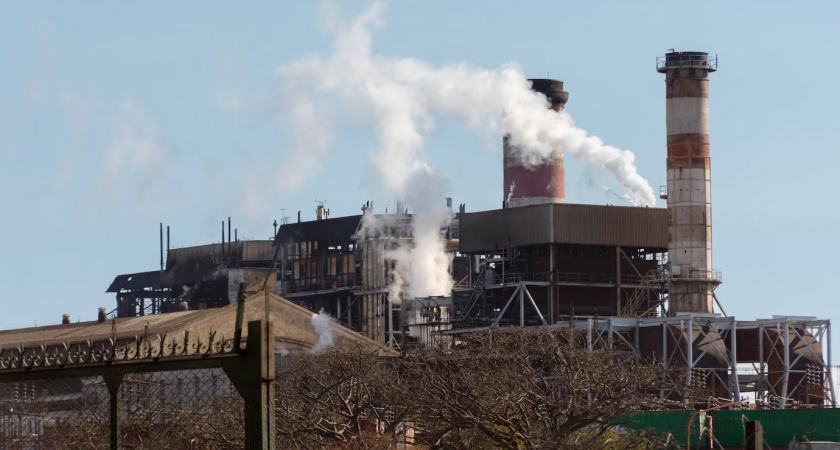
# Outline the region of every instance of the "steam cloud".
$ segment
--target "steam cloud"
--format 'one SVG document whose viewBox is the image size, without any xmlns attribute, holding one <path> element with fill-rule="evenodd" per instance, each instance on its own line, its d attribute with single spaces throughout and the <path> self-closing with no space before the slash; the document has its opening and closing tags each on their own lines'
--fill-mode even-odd
<svg viewBox="0 0 840 450">
<path fill-rule="evenodd" d="M 451 211 L 442 207 L 447 179 L 425 161 L 423 150 L 425 135 L 434 127 L 434 117 L 442 115 L 458 119 L 470 130 L 491 136 L 508 135 L 520 158 L 525 164 L 537 164 L 555 149 L 609 171 L 626 192 L 621 197 L 635 205 L 654 206 L 655 200 L 652 188 L 636 171 L 633 152 L 606 145 L 598 138 L 575 126 L 567 113 L 550 110 L 544 95 L 532 91 L 520 66 L 511 62 L 491 71 L 465 63 L 433 67 L 418 59 L 378 56 L 371 53 L 372 29 L 381 25 L 384 8 L 382 2 L 375 2 L 350 23 L 341 22 L 330 9 L 326 22 L 335 38 L 331 54 L 326 57 L 314 56 L 277 67 L 277 72 L 284 80 L 284 92 L 295 92 L 289 109 L 293 123 L 307 124 L 296 129 L 297 148 L 315 148 L 315 157 L 321 158 L 333 132 L 327 124 L 334 122 L 330 116 L 313 123 L 312 110 L 327 111 L 353 121 L 369 120 L 378 132 L 380 147 L 371 160 L 387 193 L 406 202 L 413 210 L 413 244 L 390 251 L 389 256 L 398 262 L 395 287 L 399 291 L 406 287 L 409 296 L 446 295 L 451 287 L 445 244 L 441 238 L 441 230 L 452 218 Z M 366 215 L 366 226 L 376 229 L 380 216 Z"/>
<path fill-rule="evenodd" d="M 311 320 L 314 328 L 319 337 L 318 347 L 326 347 L 333 344 L 333 336 L 330 327 L 330 323 L 332 319 L 329 314 L 322 310 L 317 314 L 313 314 Z"/>
</svg>

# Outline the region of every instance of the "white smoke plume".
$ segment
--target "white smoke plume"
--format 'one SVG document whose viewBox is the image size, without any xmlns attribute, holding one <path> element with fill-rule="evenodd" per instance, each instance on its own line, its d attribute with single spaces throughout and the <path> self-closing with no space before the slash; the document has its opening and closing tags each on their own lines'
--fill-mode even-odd
<svg viewBox="0 0 840 450">
<path fill-rule="evenodd" d="M 332 331 L 330 328 L 330 323 L 332 320 L 331 315 L 322 310 L 317 314 L 313 314 L 311 320 L 314 328 L 319 337 L 318 347 L 321 348 L 331 346 L 333 343 L 333 338 Z"/>
<path fill-rule="evenodd" d="M 509 134 L 513 145 L 517 147 L 524 163 L 537 163 L 559 147 L 567 154 L 608 170 L 627 192 L 622 196 L 633 205 L 654 206 L 655 198 L 652 188 L 637 172 L 632 152 L 604 144 L 600 139 L 575 126 L 569 114 L 548 109 L 546 97 L 533 91 L 521 68 L 513 62 L 489 71 L 463 62 L 435 68 L 422 61 L 411 58 L 391 58 L 371 53 L 371 28 L 381 26 L 384 6 L 381 2 L 374 2 L 371 7 L 348 24 L 331 17 L 326 20 L 335 36 L 332 54 L 325 58 L 315 56 L 281 66 L 277 70 L 287 83 L 286 88 L 301 93 L 301 101 L 328 104 L 323 98 L 340 99 L 349 118 L 371 117 L 379 133 L 381 149 L 372 162 L 379 171 L 384 185 L 402 199 L 417 184 L 410 183 L 417 173 L 433 171 L 422 158 L 423 135 L 433 127 L 436 113 L 456 118 L 470 129 L 499 136 Z"/>
<path fill-rule="evenodd" d="M 353 122 L 368 121 L 377 130 L 380 144 L 378 151 L 371 159 L 387 194 L 404 201 L 413 209 L 413 244 L 391 251 L 389 256 L 398 262 L 396 288 L 411 297 L 447 294 L 452 284 L 448 273 L 447 254 L 440 230 L 452 220 L 451 212 L 443 206 L 446 179 L 426 161 L 423 151 L 425 136 L 433 127 L 435 117 L 441 115 L 458 119 L 469 129 L 490 136 L 509 135 L 511 144 L 517 148 L 519 158 L 525 163 L 536 164 L 559 148 L 567 154 L 608 170 L 625 190 L 623 198 L 635 205 L 653 206 L 656 201 L 651 187 L 636 171 L 633 152 L 606 145 L 598 138 L 575 126 L 567 113 L 549 110 L 546 97 L 533 91 L 521 68 L 513 62 L 489 71 L 463 62 L 434 68 L 420 59 L 379 56 L 371 52 L 372 30 L 382 24 L 384 4 L 377 1 L 351 22 L 345 23 L 331 15 L 325 22 L 335 37 L 331 54 L 325 57 L 313 56 L 278 67 L 277 72 L 284 81 L 283 92 L 295 92 L 294 102 L 288 108 L 305 120 L 313 109 L 326 111 L 319 122 L 304 120 L 310 126 L 297 136 L 305 140 L 307 136 L 333 136 L 331 113 Z M 330 140 L 314 140 L 311 147 L 322 149 Z M 376 216 L 367 220 L 373 228 Z"/>
<path fill-rule="evenodd" d="M 452 257 L 446 250 L 446 240 L 442 237 L 443 229 L 449 225 L 453 217 L 449 208 L 431 204 L 431 201 L 414 200 L 425 209 L 414 212 L 409 221 L 409 217 L 401 214 L 387 215 L 375 215 L 372 210 L 365 211 L 360 229 L 360 238 L 378 238 L 384 236 L 392 239 L 383 243 L 385 260 L 395 263 L 389 287 L 389 299 L 397 304 L 404 298 L 412 298 L 442 295 L 449 295 L 453 284 L 449 270 Z M 430 183 L 429 186 L 442 186 L 443 182 L 439 179 L 437 183 Z M 401 228 L 407 228 L 411 231 L 403 236 Z"/>
</svg>

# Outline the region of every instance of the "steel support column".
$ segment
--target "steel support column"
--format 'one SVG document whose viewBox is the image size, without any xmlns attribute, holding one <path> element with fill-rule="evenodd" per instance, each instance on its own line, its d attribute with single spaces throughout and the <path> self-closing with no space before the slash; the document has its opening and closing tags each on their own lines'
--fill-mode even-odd
<svg viewBox="0 0 840 450">
<path fill-rule="evenodd" d="M 784 344 L 784 370 L 782 392 L 780 403 L 780 409 L 785 409 L 787 401 L 790 370 L 790 358 L 789 325 L 788 321 L 785 321 L 784 326 L 784 336 L 783 340 Z"/>
<path fill-rule="evenodd" d="M 556 308 L 560 305 L 555 305 L 554 298 L 555 300 L 555 292 L 558 288 L 557 283 L 557 279 L 555 271 L 556 264 L 555 259 L 556 258 L 555 251 L 555 244 L 549 244 L 549 248 L 550 256 L 549 260 L 550 282 L 547 299 L 549 317 L 548 322 L 550 324 L 556 323 Z"/>
<path fill-rule="evenodd" d="M 253 321 L 248 323 L 247 350 L 244 367 L 238 368 L 227 366 L 223 368 L 236 389 L 245 400 L 245 416 L 246 450 L 274 450 L 276 442 L 275 427 L 275 394 L 274 379 L 275 373 L 273 325 L 269 322 Z"/>
<path fill-rule="evenodd" d="M 109 394 L 110 416 L 110 449 L 117 450 L 121 449 L 121 426 L 120 421 L 121 399 L 120 393 L 124 378 L 124 375 L 121 374 L 117 375 L 110 375 L 102 376 Z"/>
<path fill-rule="evenodd" d="M 612 315 L 620 315 L 622 310 L 621 299 L 621 259 L 623 252 L 620 246 L 616 246 L 614 251 L 615 259 L 615 307 Z"/>
<path fill-rule="evenodd" d="M 687 378 L 686 383 L 686 387 L 687 391 L 684 397 L 687 401 L 686 403 L 690 403 L 690 389 L 692 385 L 692 371 L 694 366 L 693 349 L 693 321 L 689 319 L 689 325 L 686 331 L 686 374 Z M 680 320 L 681 328 L 684 328 L 685 321 Z"/>
<path fill-rule="evenodd" d="M 826 376 L 828 380 L 830 390 L 831 398 L 831 406 L 832 408 L 836 407 L 837 401 L 836 402 L 834 383 L 832 371 L 832 359 L 831 336 L 831 327 L 830 322 L 826 326 L 827 354 L 827 358 L 828 366 L 826 369 Z"/>
<path fill-rule="evenodd" d="M 732 401 L 741 401 L 740 388 L 740 384 L 737 371 L 737 342 L 736 338 L 737 330 L 737 325 L 735 319 L 731 317 L 730 328 L 731 350 L 729 355 L 730 359 L 730 374 L 729 379 L 731 392 L 733 396 Z"/>
<path fill-rule="evenodd" d="M 765 333 L 764 326 L 759 326 L 758 330 L 759 332 L 759 384 L 757 388 L 757 395 L 761 395 L 762 399 L 765 401 L 767 401 L 766 389 L 762 390 L 765 386 L 765 366 L 764 345 L 764 341 Z"/>
</svg>

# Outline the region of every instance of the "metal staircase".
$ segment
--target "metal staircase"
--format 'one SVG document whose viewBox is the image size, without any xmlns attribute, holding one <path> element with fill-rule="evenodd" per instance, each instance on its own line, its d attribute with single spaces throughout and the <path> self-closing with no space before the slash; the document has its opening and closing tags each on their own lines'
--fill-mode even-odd
<svg viewBox="0 0 840 450">
<path fill-rule="evenodd" d="M 621 316 L 630 317 L 657 317 L 657 308 L 667 301 L 667 278 L 661 269 L 648 271 L 641 281 L 643 288 L 634 290 L 630 298 L 624 305 L 621 312 Z"/>
<path fill-rule="evenodd" d="M 482 264 L 481 268 L 479 272 L 477 281 L 474 286 L 470 296 L 462 311 L 461 318 L 463 320 L 467 320 L 478 302 L 484 295 L 486 284 L 486 264 Z"/>
</svg>

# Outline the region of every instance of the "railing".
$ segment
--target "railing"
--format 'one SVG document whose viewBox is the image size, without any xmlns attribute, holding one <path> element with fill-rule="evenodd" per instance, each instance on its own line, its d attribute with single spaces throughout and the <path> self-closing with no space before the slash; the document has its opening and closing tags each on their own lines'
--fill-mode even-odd
<svg viewBox="0 0 840 450">
<path fill-rule="evenodd" d="M 503 273 L 492 273 L 492 280 L 491 284 L 497 285 L 506 284 L 513 284 L 521 282 L 548 282 L 551 280 L 551 276 L 550 272 L 529 273 L 511 272 L 507 272 Z"/>
<path fill-rule="evenodd" d="M 672 277 L 672 279 L 678 278 L 682 278 L 706 280 L 722 282 L 722 276 L 721 271 L 713 269 L 693 269 L 689 272 L 688 276 Z"/>
<path fill-rule="evenodd" d="M 456 282 L 453 284 L 453 288 L 458 289 L 462 289 L 469 288 L 469 275 L 467 275 L 460 280 Z"/>
<path fill-rule="evenodd" d="M 321 290 L 350 288 L 358 286 L 356 282 L 356 276 L 353 274 L 328 276 L 323 280 L 319 277 L 300 279 L 295 279 L 288 283 L 284 282 L 284 293 L 296 293 Z"/>
<path fill-rule="evenodd" d="M 605 273 L 588 273 L 562 272 L 557 274 L 557 282 L 563 282 L 606 283 L 611 284 L 615 283 L 615 277 L 613 274 Z M 643 278 L 635 274 L 622 274 L 620 278 L 621 284 L 641 284 Z"/>
<path fill-rule="evenodd" d="M 656 66 L 657 70 L 668 68 L 702 68 L 716 70 L 718 63 L 718 56 L 711 57 L 707 54 L 685 54 L 681 53 L 673 54 L 674 53 L 656 58 Z"/>
<path fill-rule="evenodd" d="M 492 284 L 498 285 L 503 284 L 512 284 L 520 282 L 552 282 L 552 272 L 546 272 L 524 273 L 518 272 L 492 273 Z M 616 278 L 613 274 L 607 273 L 575 272 L 558 272 L 556 278 L 557 283 L 592 283 L 615 284 Z M 636 274 L 622 274 L 620 278 L 620 284 L 642 284 L 642 278 Z"/>
<path fill-rule="evenodd" d="M 712 269 L 691 269 L 688 274 L 684 275 L 683 274 L 675 275 L 666 270 L 657 270 L 653 280 L 659 282 L 665 282 L 677 280 L 706 280 L 722 282 L 722 273 L 720 270 Z"/>
</svg>

